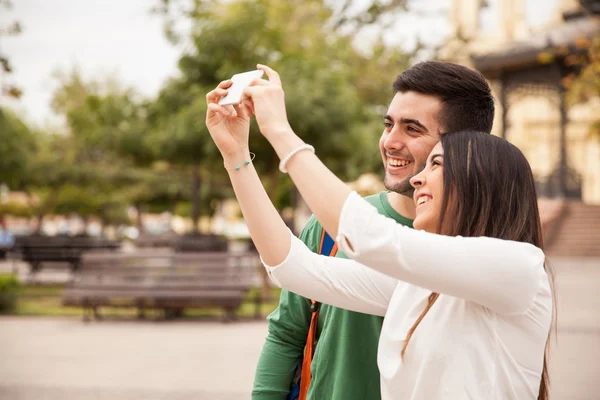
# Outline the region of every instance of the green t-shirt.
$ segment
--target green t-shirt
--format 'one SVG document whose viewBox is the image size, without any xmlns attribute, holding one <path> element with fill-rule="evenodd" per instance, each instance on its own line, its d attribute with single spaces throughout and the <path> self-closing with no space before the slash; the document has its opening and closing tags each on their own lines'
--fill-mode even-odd
<svg viewBox="0 0 600 400">
<path fill-rule="evenodd" d="M 377 349 L 383 318 L 376 316 L 354 312 L 323 304 L 320 309 L 317 331 L 317 342 L 311 367 L 312 377 L 307 400 L 361 400 L 380 399 L 380 379 L 377 364 Z M 258 363 L 252 395 L 253 400 L 287 400 L 294 371 L 303 353 L 310 324 L 310 300 L 282 289 L 279 307 L 267 318 L 269 322 L 269 332 Z M 379 213 L 395 220 L 400 224 L 412 227 L 412 221 L 398 214 L 391 206 L 387 198 L 387 191 L 365 198 L 378 209 Z M 317 253 L 322 231 L 322 227 L 313 215 L 299 237 L 313 252 Z M 338 251 L 336 257 L 348 258 L 342 252 Z"/>
</svg>

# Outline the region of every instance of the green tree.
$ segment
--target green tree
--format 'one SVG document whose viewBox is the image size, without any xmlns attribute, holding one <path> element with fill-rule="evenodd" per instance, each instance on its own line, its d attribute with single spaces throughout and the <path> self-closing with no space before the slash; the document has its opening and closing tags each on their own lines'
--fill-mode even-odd
<svg viewBox="0 0 600 400">
<path fill-rule="evenodd" d="M 154 140 L 160 150 L 159 158 L 185 165 L 192 165 L 197 174 L 196 183 L 203 177 L 224 177 L 221 160 L 204 125 L 205 105 L 204 95 L 221 81 L 240 71 L 254 69 L 257 62 L 267 63 L 281 72 L 284 83 L 290 124 L 306 141 L 315 145 L 326 164 L 344 178 L 349 179 L 378 167 L 380 163 L 377 148 L 377 138 L 381 131 L 375 124 L 381 124 L 381 110 L 391 99 L 391 80 L 406 67 L 409 57 L 378 42 L 374 46 L 372 54 L 362 54 L 354 48 L 352 34 L 343 34 L 340 27 L 351 20 L 340 22 L 334 10 L 321 0 L 304 1 L 301 8 L 296 1 L 286 2 L 271 0 L 247 1 L 240 0 L 228 2 L 195 1 L 192 9 L 184 12 L 192 21 L 188 50 L 179 61 L 180 76 L 168 82 L 159 96 L 153 116 Z M 274 201 L 281 207 L 294 201 L 291 181 L 277 172 L 278 158 L 253 125 L 250 147 L 256 155 L 255 162 Z M 172 2 L 165 1 L 167 19 Z M 193 192 L 197 192 L 198 185 L 194 185 Z M 199 212 L 195 209 L 195 221 Z"/>
<path fill-rule="evenodd" d="M 135 206 L 138 211 L 137 227 L 142 231 L 141 215 L 149 208 L 155 211 L 173 210 L 177 201 L 185 198 L 181 174 L 171 169 L 163 167 L 164 163 L 156 163 L 156 151 L 151 145 L 148 134 L 150 130 L 148 114 L 154 103 L 140 97 L 134 90 L 122 86 L 116 79 L 109 77 L 103 80 L 84 80 L 75 68 L 67 73 L 57 73 L 56 77 L 60 84 L 52 99 L 52 106 L 57 113 L 65 116 L 70 140 L 75 148 L 76 158 L 79 165 L 89 165 L 102 172 L 91 185 L 87 185 L 84 192 L 93 196 L 74 196 L 82 201 L 94 199 L 96 203 L 86 203 L 76 206 L 72 200 L 63 202 L 61 210 L 78 209 L 86 215 L 92 214 L 110 221 L 115 215 L 119 221 L 123 213 L 117 211 L 129 205 Z"/>
<path fill-rule="evenodd" d="M 0 108 L 0 186 L 6 186 L 12 189 L 21 189 L 25 185 L 30 174 L 30 163 L 34 156 L 35 146 L 35 134 L 12 112 L 6 109 Z M 0 227 L 5 227 L 5 215 L 28 216 L 31 212 L 29 207 L 13 203 L 2 203 L 0 200 Z"/>
<path fill-rule="evenodd" d="M 539 63 L 544 64 L 560 63 L 564 75 L 561 80 L 560 85 L 566 90 L 566 98 L 568 106 L 585 103 L 591 100 L 600 98 L 600 37 L 582 35 L 569 45 L 552 48 L 539 53 L 537 57 Z M 600 119 L 598 119 L 590 125 L 590 134 L 600 136 Z"/>
<path fill-rule="evenodd" d="M 86 219 L 100 209 L 103 201 L 115 202 L 108 195 L 113 187 L 109 184 L 119 177 L 122 181 L 123 162 L 109 151 L 104 141 L 97 138 L 105 133 L 98 126 L 103 124 L 92 118 L 82 135 L 73 133 L 81 131 L 85 123 L 81 113 L 77 113 L 77 106 L 92 108 L 96 105 L 93 98 L 89 98 L 85 87 L 77 74 L 73 74 L 73 78 L 68 85 L 61 85 L 53 97 L 52 107 L 60 114 L 65 115 L 69 131 L 65 133 L 40 132 L 35 139 L 35 150 L 29 159 L 27 179 L 23 183 L 23 188 L 30 196 L 30 206 L 37 219 L 36 232 L 40 230 L 44 217 L 49 214 L 65 214 L 76 213 Z M 82 114 L 88 113 L 86 108 Z M 110 136 L 108 142 L 114 137 Z"/>
<path fill-rule="evenodd" d="M 350 35 L 354 35 L 364 28 L 376 26 L 382 30 L 388 28 L 395 23 L 393 17 L 397 13 L 407 11 L 409 2 L 405 0 L 342 0 L 334 2 L 296 0 L 286 1 L 290 7 L 294 9 L 302 8 L 306 9 L 315 8 L 326 9 L 329 15 L 327 23 L 334 31 L 343 31 Z M 186 39 L 177 25 L 183 20 L 191 21 L 193 27 L 201 25 L 203 20 L 212 15 L 213 6 L 220 0 L 158 0 L 156 6 L 151 10 L 165 17 L 165 34 L 174 44 Z M 285 5 L 284 2 L 271 2 L 271 6 Z"/>
<path fill-rule="evenodd" d="M 22 30 L 22 27 L 19 21 L 12 21 L 4 25 L 0 25 L 0 40 L 4 36 L 12 36 L 20 34 Z M 0 84 L 0 98 L 4 95 L 11 97 L 18 98 L 21 96 L 22 92 L 20 88 L 14 85 L 6 83 L 3 80 Z M 13 72 L 13 68 L 7 55 L 3 54 L 0 46 L 0 77 L 4 74 L 9 74 Z M 8 11 L 12 8 L 13 4 L 11 0 L 0 0 L 0 14 L 4 10 Z"/>
<path fill-rule="evenodd" d="M 29 173 L 29 166 L 35 147 L 35 133 L 31 131 L 27 125 L 17 117 L 14 113 L 7 109 L 0 108 L 0 131 L 1 135 L 0 146 L 0 184 L 3 183 L 14 189 L 21 188 L 25 182 Z"/>
<path fill-rule="evenodd" d="M 571 65 L 578 66 L 578 73 L 567 77 L 562 83 L 568 88 L 568 103 L 575 104 L 586 103 L 593 99 L 600 99 L 600 36 L 590 40 L 583 39 L 578 42 L 578 48 L 583 48 L 588 50 L 583 54 L 574 54 L 565 60 Z M 590 134 L 600 138 L 600 118 L 598 118 L 590 125 Z"/>
<path fill-rule="evenodd" d="M 36 136 L 36 149 L 29 163 L 29 173 L 22 189 L 30 195 L 30 206 L 37 221 L 35 232 L 39 233 L 44 217 L 49 214 L 55 213 L 55 208 L 60 197 L 61 192 L 66 185 L 87 186 L 98 180 L 101 175 L 100 171 L 89 165 L 79 163 L 77 157 L 77 149 L 69 137 L 59 134 L 43 133 Z"/>
</svg>

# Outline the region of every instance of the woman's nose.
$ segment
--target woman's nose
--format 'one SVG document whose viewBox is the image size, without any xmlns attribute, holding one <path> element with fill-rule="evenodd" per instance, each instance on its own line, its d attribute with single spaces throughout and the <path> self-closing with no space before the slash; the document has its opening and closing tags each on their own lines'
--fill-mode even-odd
<svg viewBox="0 0 600 400">
<path fill-rule="evenodd" d="M 410 184 L 415 188 L 422 186 L 424 182 L 424 176 L 423 172 L 421 172 L 411 178 L 410 179 Z"/>
</svg>

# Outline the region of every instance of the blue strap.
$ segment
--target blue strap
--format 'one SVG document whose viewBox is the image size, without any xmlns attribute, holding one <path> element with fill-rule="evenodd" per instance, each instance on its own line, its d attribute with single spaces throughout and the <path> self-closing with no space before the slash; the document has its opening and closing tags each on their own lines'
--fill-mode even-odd
<svg viewBox="0 0 600 400">
<path fill-rule="evenodd" d="M 325 232 L 325 234 L 322 245 L 321 249 L 320 254 L 325 255 L 331 255 L 331 253 L 335 244 L 335 242 L 327 232 Z"/>
</svg>

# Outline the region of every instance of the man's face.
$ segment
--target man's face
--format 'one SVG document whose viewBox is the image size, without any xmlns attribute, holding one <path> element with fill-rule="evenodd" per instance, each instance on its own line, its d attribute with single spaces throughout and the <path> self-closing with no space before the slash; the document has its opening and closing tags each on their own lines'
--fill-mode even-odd
<svg viewBox="0 0 600 400">
<path fill-rule="evenodd" d="M 384 183 L 388 190 L 407 196 L 412 197 L 414 190 L 410 183 L 410 178 L 420 172 L 425 165 L 428 155 L 439 140 L 439 133 L 443 130 L 438 121 L 438 115 L 442 106 L 441 101 L 436 97 L 410 91 L 396 93 L 384 118 L 385 129 L 380 139 L 380 149 L 385 170 Z"/>
</svg>

